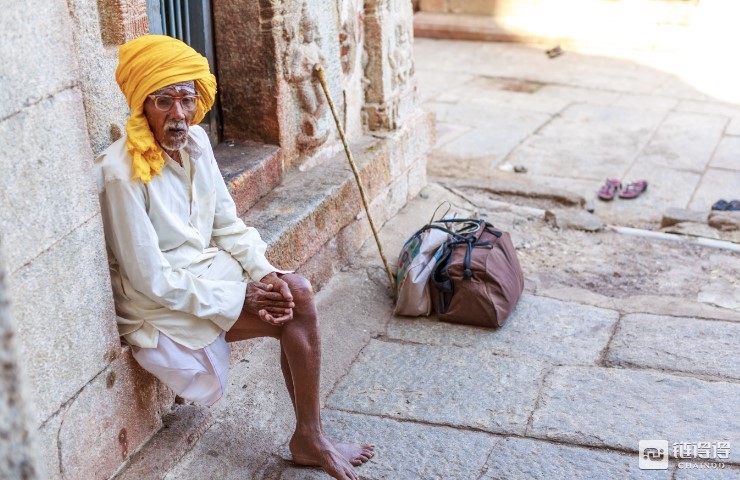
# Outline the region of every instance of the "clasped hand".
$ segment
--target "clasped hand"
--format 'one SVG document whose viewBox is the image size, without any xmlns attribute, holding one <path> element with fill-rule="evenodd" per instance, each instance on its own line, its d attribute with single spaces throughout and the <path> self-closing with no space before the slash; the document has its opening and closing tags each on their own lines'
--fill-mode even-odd
<svg viewBox="0 0 740 480">
<path fill-rule="evenodd" d="M 264 277 L 259 281 L 248 283 L 245 301 L 243 309 L 250 313 L 258 315 L 261 320 L 273 325 L 280 326 L 288 322 L 293 319 L 293 309 L 295 305 L 293 298 L 287 283 L 279 278 L 276 274 L 272 273 Z"/>
</svg>

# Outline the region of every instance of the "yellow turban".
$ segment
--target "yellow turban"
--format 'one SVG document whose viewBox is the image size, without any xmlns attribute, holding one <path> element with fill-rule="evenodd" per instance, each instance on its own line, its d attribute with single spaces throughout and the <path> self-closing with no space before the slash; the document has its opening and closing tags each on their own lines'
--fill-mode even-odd
<svg viewBox="0 0 740 480">
<path fill-rule="evenodd" d="M 154 175 L 158 175 L 164 164 L 163 152 L 150 129 L 143 111 L 143 105 L 148 95 L 163 87 L 180 82 L 193 81 L 200 97 L 192 124 L 198 124 L 214 103 L 216 92 L 216 79 L 210 72 L 207 59 L 179 40 L 164 35 L 146 35 L 119 46 L 119 63 L 116 73 L 116 80 L 126 98 L 131 113 L 126 125 L 127 137 L 127 149 L 133 160 L 133 178 L 139 178 L 144 183 L 149 182 Z"/>
</svg>

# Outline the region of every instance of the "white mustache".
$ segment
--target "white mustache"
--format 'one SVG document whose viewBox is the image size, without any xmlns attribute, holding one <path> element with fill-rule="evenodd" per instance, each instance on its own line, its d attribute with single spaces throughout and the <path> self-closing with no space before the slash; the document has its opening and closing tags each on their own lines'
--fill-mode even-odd
<svg viewBox="0 0 740 480">
<path fill-rule="evenodd" d="M 185 121 L 181 120 L 169 120 L 165 122 L 164 128 L 167 130 L 187 130 L 187 124 Z"/>
</svg>

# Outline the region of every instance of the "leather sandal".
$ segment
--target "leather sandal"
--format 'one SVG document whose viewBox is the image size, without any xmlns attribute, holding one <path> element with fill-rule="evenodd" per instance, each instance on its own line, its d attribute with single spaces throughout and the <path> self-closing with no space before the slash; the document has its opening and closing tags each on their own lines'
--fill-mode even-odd
<svg viewBox="0 0 740 480">
<path fill-rule="evenodd" d="M 602 200 L 607 201 L 611 201 L 614 197 L 617 192 L 622 188 L 621 182 L 617 179 L 611 178 L 613 179 L 607 179 L 605 184 L 601 188 L 598 193 L 598 197 Z"/>
<path fill-rule="evenodd" d="M 619 193 L 619 197 L 625 199 L 632 199 L 636 198 L 640 195 L 648 188 L 648 183 L 645 179 L 632 182 L 628 183 Z"/>
</svg>

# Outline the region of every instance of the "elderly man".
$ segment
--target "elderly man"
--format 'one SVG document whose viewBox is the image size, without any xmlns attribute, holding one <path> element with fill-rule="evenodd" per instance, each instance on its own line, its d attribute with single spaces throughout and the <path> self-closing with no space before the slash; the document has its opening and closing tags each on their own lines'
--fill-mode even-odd
<svg viewBox="0 0 740 480">
<path fill-rule="evenodd" d="M 296 429 L 289 444 L 295 463 L 319 466 L 336 479 L 358 479 L 353 467 L 365 462 L 374 455 L 373 446 L 333 442 L 323 433 L 320 415 L 319 381 L 320 375 L 320 339 L 311 286 L 303 277 L 275 269 L 264 257 L 266 246 L 255 229 L 244 225 L 226 188 L 205 132 L 197 124 L 213 104 L 217 85 L 205 58 L 183 43 L 170 37 L 152 35 L 139 38 L 121 46 L 116 79 L 131 109 L 125 136 L 114 143 L 95 160 L 119 332 L 131 348 L 138 363 L 186 399 L 210 406 L 220 399 L 225 389 L 229 363 L 229 342 L 265 336 L 278 338 L 281 348 L 281 365 L 296 417 Z"/>
</svg>

